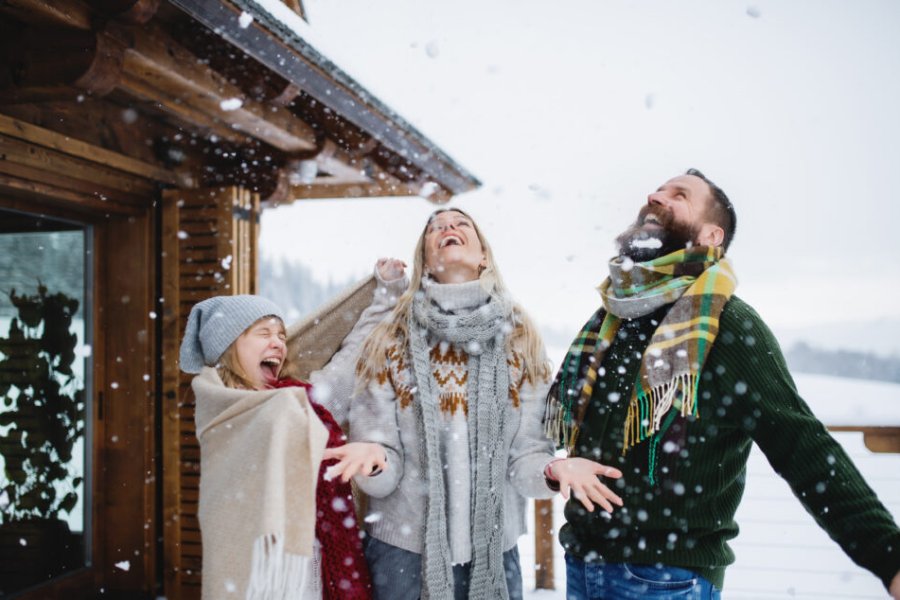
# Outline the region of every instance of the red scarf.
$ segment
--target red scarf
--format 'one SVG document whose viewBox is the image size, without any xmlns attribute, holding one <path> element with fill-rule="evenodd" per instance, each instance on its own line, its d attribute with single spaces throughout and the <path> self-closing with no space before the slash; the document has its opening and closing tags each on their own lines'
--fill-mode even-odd
<svg viewBox="0 0 900 600">
<path fill-rule="evenodd" d="M 368 569 L 363 550 L 350 483 L 345 483 L 338 477 L 328 481 L 323 477 L 327 468 L 338 463 L 333 459 L 321 462 L 316 494 L 317 516 L 315 525 L 316 537 L 321 546 L 321 572 L 323 584 L 323 600 L 370 600 L 372 588 Z M 279 388 L 300 386 L 304 388 L 317 415 L 328 431 L 327 448 L 337 447 L 345 444 L 345 436 L 330 412 L 312 399 L 312 385 L 295 379 L 286 378 L 278 381 L 273 387 Z"/>
</svg>

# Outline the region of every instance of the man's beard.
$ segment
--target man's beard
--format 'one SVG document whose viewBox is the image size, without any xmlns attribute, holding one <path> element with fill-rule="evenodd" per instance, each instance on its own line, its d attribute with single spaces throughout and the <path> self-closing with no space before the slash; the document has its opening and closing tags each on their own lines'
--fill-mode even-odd
<svg viewBox="0 0 900 600">
<path fill-rule="evenodd" d="M 648 204 L 642 208 L 635 223 L 617 237 L 616 242 L 620 256 L 629 258 L 636 262 L 645 262 L 694 245 L 694 232 L 690 225 L 674 222 L 671 212 L 661 207 Z M 648 229 L 642 227 L 645 217 L 650 214 L 656 215 L 661 227 Z"/>
</svg>

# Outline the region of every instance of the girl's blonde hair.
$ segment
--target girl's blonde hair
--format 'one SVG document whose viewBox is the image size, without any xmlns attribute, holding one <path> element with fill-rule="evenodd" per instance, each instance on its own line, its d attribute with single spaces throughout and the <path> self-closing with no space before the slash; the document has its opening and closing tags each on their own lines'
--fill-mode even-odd
<svg viewBox="0 0 900 600">
<path fill-rule="evenodd" d="M 274 318 L 278 320 L 282 330 L 286 331 L 283 321 L 275 315 L 267 315 L 257 320 L 241 333 L 228 347 L 219 359 L 216 368 L 219 375 L 226 387 L 250 390 L 255 389 L 249 377 L 240 364 L 237 355 L 237 342 L 244 334 L 261 321 Z M 280 367 L 277 378 L 281 378 L 282 374 L 288 372 L 290 355 L 286 352 L 284 359 Z"/>
<path fill-rule="evenodd" d="M 401 348 L 406 348 L 408 337 L 407 324 L 415 295 L 423 289 L 423 279 L 430 276 L 425 269 L 425 240 L 429 225 L 437 215 L 446 212 L 458 212 L 471 222 L 484 251 L 486 265 L 480 273 L 479 280 L 482 287 L 494 300 L 508 295 L 508 291 L 496 266 L 492 249 L 475 221 L 469 214 L 458 208 L 438 209 L 430 215 L 416 245 L 409 288 L 401 295 L 389 319 L 378 325 L 364 342 L 357 368 L 359 386 L 363 386 L 373 379 L 384 369 L 390 347 L 395 344 Z M 551 365 L 545 353 L 540 334 L 533 322 L 517 302 L 512 307 L 514 329 L 508 339 L 508 347 L 517 351 L 523 358 L 525 378 L 531 383 L 542 380 L 547 381 L 551 376 Z"/>
</svg>

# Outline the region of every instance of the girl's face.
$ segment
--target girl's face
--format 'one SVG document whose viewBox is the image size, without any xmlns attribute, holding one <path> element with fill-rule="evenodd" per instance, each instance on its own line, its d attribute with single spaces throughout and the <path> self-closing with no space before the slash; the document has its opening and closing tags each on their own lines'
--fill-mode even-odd
<svg viewBox="0 0 900 600">
<path fill-rule="evenodd" d="M 235 341 L 237 360 L 240 367 L 246 375 L 254 390 L 261 390 L 271 386 L 276 382 L 287 353 L 285 328 L 281 320 L 276 317 L 264 317 L 253 324 Z"/>
<path fill-rule="evenodd" d="M 471 219 L 464 214 L 451 210 L 437 213 L 430 221 L 425 232 L 425 266 L 431 277 L 441 283 L 459 283 L 478 279 L 481 271 L 485 266 L 486 258 L 482 245 Z"/>
</svg>

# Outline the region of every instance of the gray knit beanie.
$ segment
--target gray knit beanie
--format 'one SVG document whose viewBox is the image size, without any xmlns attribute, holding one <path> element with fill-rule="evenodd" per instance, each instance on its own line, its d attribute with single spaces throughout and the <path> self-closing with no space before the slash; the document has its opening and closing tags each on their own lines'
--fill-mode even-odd
<svg viewBox="0 0 900 600">
<path fill-rule="evenodd" d="M 284 321 L 283 312 L 277 305 L 265 298 L 255 295 L 236 295 L 234 296 L 216 296 L 200 302 L 193 306 L 189 315 L 180 351 L 180 369 L 187 373 L 199 373 L 204 365 L 215 366 L 220 357 L 237 338 L 256 321 L 266 316 L 275 316 Z"/>
</svg>

